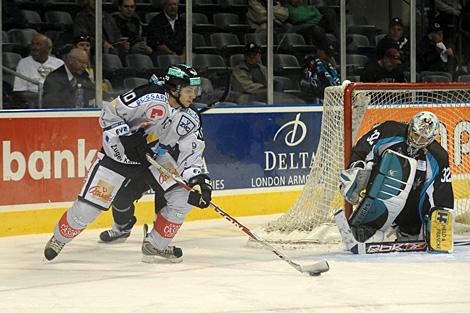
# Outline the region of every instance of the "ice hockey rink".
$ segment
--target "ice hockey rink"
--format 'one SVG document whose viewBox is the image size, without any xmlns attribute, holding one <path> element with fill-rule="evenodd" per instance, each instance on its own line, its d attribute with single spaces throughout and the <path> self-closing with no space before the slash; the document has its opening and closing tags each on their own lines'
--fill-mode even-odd
<svg viewBox="0 0 470 313">
<path fill-rule="evenodd" d="M 274 255 L 271 251 L 247 246 L 247 236 L 225 219 L 190 222 L 183 225 L 174 242 L 183 249 L 184 262 L 179 264 L 142 264 L 140 250 L 142 238 L 141 226 L 135 228 L 127 243 L 107 245 L 96 243 L 100 230 L 86 230 L 63 250 L 53 263 L 44 263 L 42 255 L 44 245 L 51 235 L 47 234 L 0 238 L 0 312 L 69 313 L 130 313 L 145 312 L 224 313 L 320 312 L 325 313 L 355 312 L 470 313 L 470 247 L 457 247 L 453 255 L 430 254 L 424 252 L 383 255 L 354 256 L 340 250 L 340 246 L 325 246 L 283 251 L 299 264 L 311 264 L 324 258 L 330 263 L 330 271 L 316 278 L 302 274 Z M 275 216 L 257 216 L 237 219 L 252 230 Z"/>
</svg>

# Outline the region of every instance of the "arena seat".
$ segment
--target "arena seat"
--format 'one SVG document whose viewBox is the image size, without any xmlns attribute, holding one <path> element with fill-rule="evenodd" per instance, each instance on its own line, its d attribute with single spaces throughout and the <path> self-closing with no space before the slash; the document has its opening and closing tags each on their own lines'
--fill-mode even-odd
<svg viewBox="0 0 470 313">
<path fill-rule="evenodd" d="M 124 88 L 127 90 L 133 89 L 139 86 L 148 84 L 148 80 L 144 78 L 138 77 L 129 77 L 124 79 Z"/>
<path fill-rule="evenodd" d="M 197 33 L 193 33 L 192 36 L 193 52 L 197 54 L 211 54 L 216 53 L 216 48 L 215 46 L 211 46 L 206 43 L 205 37 L 201 34 Z"/>
<path fill-rule="evenodd" d="M 236 53 L 241 53 L 244 49 L 244 45 L 240 44 L 240 42 L 236 34 L 230 33 L 215 33 L 210 35 L 210 39 L 211 45 L 216 47 L 217 50 L 227 56 Z"/>
</svg>

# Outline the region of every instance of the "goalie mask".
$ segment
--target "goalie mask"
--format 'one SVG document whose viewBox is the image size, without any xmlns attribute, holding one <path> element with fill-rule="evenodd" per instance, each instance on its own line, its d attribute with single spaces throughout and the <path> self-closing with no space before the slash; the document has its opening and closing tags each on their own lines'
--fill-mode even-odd
<svg viewBox="0 0 470 313">
<path fill-rule="evenodd" d="M 420 149 L 425 147 L 432 143 L 438 135 L 439 131 L 439 126 L 440 122 L 434 113 L 423 111 L 413 116 L 409 125 L 407 142 L 409 146 L 416 149 Z"/>
</svg>

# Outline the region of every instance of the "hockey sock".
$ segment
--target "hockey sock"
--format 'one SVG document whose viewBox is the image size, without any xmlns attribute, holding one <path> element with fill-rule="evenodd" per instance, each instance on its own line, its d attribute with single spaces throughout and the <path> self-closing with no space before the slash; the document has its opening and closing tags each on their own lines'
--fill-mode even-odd
<svg viewBox="0 0 470 313">
<path fill-rule="evenodd" d="M 88 225 L 95 220 L 98 215 L 102 212 L 93 206 L 86 203 L 80 200 L 76 200 L 71 208 L 64 213 L 60 219 L 54 230 L 54 235 L 60 242 L 67 243 L 80 234 L 86 227 Z"/>
<path fill-rule="evenodd" d="M 154 222 L 154 226 L 152 230 L 149 235 L 149 239 L 153 246 L 158 249 L 162 250 L 166 248 L 172 240 L 183 223 L 175 223 L 169 220 L 165 217 L 159 212 L 156 216 L 156 221 Z"/>
<path fill-rule="evenodd" d="M 127 228 L 129 225 L 131 229 L 133 225 L 134 225 L 136 220 L 134 216 L 135 209 L 134 205 L 131 205 L 131 206 L 124 209 L 117 208 L 117 207 L 113 205 L 112 207 L 112 211 L 114 222 L 114 224 L 120 228 Z"/>
</svg>

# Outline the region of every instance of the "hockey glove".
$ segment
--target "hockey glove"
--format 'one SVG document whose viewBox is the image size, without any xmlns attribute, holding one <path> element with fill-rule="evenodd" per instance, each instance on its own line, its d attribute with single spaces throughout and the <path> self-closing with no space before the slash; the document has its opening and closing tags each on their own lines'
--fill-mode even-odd
<svg viewBox="0 0 470 313">
<path fill-rule="evenodd" d="M 129 160 L 143 164 L 148 164 L 146 158 L 146 154 L 154 155 L 154 153 L 149 147 L 147 143 L 143 129 L 139 129 L 137 132 L 129 136 L 120 136 L 120 139 L 125 151 L 126 156 Z"/>
<path fill-rule="evenodd" d="M 192 187 L 195 191 L 190 191 L 188 199 L 188 203 L 192 205 L 196 206 L 200 208 L 206 208 L 209 206 L 211 199 L 212 187 L 210 183 L 210 179 L 207 175 L 203 174 L 198 175 L 193 177 L 188 180 L 188 186 Z"/>
<path fill-rule="evenodd" d="M 358 204 L 360 199 L 360 194 L 363 189 L 366 188 L 372 170 L 373 164 L 372 162 L 368 162 L 367 164 L 363 161 L 358 161 L 351 164 L 350 168 L 341 172 L 340 177 L 340 182 L 339 189 L 345 200 L 354 205 Z"/>
</svg>

